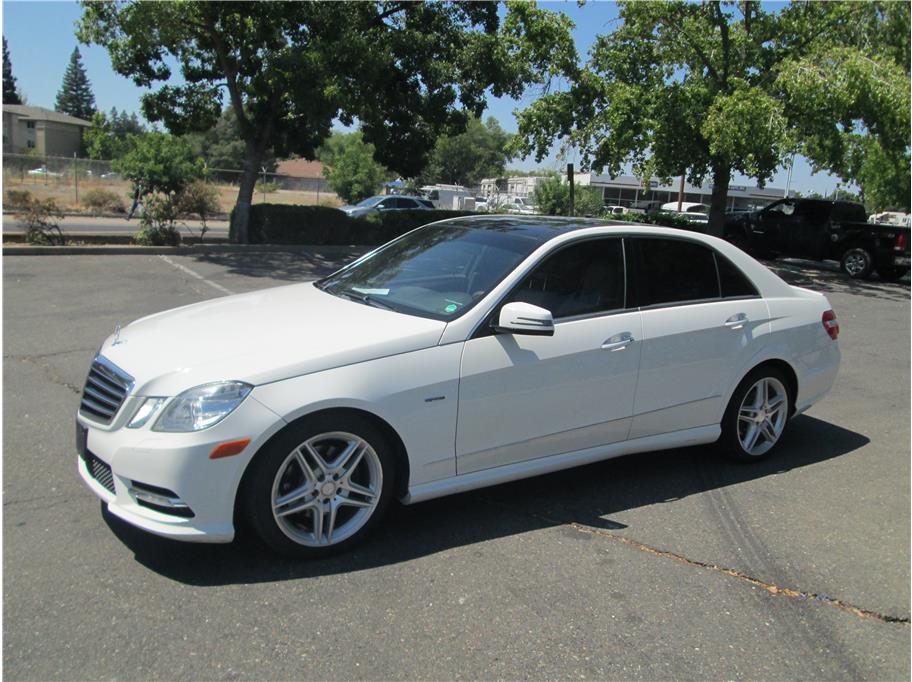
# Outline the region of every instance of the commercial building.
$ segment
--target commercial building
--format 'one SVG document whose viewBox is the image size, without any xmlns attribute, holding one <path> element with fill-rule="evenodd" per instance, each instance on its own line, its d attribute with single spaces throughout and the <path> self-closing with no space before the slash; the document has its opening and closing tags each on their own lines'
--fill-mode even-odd
<svg viewBox="0 0 912 682">
<path fill-rule="evenodd" d="M 90 122 L 48 109 L 23 105 L 3 104 L 3 153 L 35 153 L 42 156 L 53 156 L 70 157 L 81 152 L 83 130 L 91 126 Z"/>
<path fill-rule="evenodd" d="M 636 203 L 652 201 L 664 203 L 678 200 L 680 181 L 676 180 L 669 184 L 663 184 L 656 180 L 651 180 L 646 187 L 637 177 L 625 176 L 612 177 L 591 173 L 576 173 L 574 177 L 577 185 L 598 187 L 602 189 L 604 205 L 614 205 L 628 207 Z M 729 184 L 727 209 L 752 209 L 762 207 L 772 202 L 785 197 L 785 189 L 768 187 L 764 188 L 733 184 Z M 713 186 L 710 182 L 698 187 L 685 181 L 683 202 L 710 204 Z"/>
</svg>

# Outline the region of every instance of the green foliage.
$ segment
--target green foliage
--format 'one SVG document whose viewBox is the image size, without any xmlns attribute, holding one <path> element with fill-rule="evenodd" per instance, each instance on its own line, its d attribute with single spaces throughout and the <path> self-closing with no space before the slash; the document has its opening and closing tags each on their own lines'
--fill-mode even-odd
<svg viewBox="0 0 912 682">
<path fill-rule="evenodd" d="M 543 82 L 558 73 L 567 79 L 570 87 L 548 93 L 518 115 L 519 133 L 511 149 L 518 154 L 534 154 L 541 161 L 557 138 L 580 150 L 584 167 L 617 176 L 629 162 L 640 178 L 668 180 L 683 173 L 696 184 L 711 177 L 714 187 L 711 209 L 712 232 L 720 233 L 730 175 L 737 171 L 766 182 L 793 152 L 809 157 L 817 169 L 827 169 L 847 179 L 864 178 L 863 150 L 869 152 L 872 139 L 884 150 L 904 150 L 868 167 L 869 179 L 895 176 L 882 168 L 887 162 L 909 169 L 909 3 L 843 2 L 794 3 L 780 10 L 764 8 L 760 3 L 619 2 L 621 21 L 613 33 L 598 37 L 584 66 L 578 67 L 567 27 L 557 27 L 549 39 L 553 56 L 536 67 Z M 515 39 L 527 49 L 542 49 L 545 42 L 538 34 L 519 34 Z"/>
<path fill-rule="evenodd" d="M 30 200 L 18 215 L 26 229 L 25 238 L 28 243 L 39 245 L 66 245 L 66 239 L 59 226 L 59 221 L 63 218 L 63 214 L 53 199 L 41 200 L 36 198 Z"/>
<path fill-rule="evenodd" d="M 323 164 L 323 174 L 332 190 L 342 199 L 349 203 L 356 203 L 377 193 L 382 183 L 392 177 L 391 172 L 374 160 L 375 150 L 373 145 L 364 141 L 361 132 L 346 133 L 334 132 L 318 151 L 318 157 Z"/>
<path fill-rule="evenodd" d="M 91 120 L 96 110 L 94 96 L 92 92 L 90 83 L 86 74 L 78 47 L 76 47 L 71 55 L 70 61 L 64 75 L 63 81 L 55 101 L 55 110 L 85 120 Z"/>
<path fill-rule="evenodd" d="M 539 213 L 547 215 L 567 216 L 569 211 L 569 186 L 558 177 L 554 176 L 546 179 L 538 183 L 534 189 L 533 200 L 538 209 Z"/>
<path fill-rule="evenodd" d="M 250 222 L 250 243 L 336 245 L 379 245 L 424 224 L 448 218 L 472 214 L 468 212 L 431 210 L 395 211 L 368 218 L 351 218 L 338 209 L 326 207 L 277 204 L 258 204 L 251 207 Z"/>
<path fill-rule="evenodd" d="M 208 230 L 207 220 L 217 214 L 221 212 L 221 208 L 218 191 L 216 187 L 202 180 L 197 180 L 187 185 L 176 198 L 176 205 L 177 213 L 184 216 L 196 216 L 200 221 L 200 238 L 202 239 Z"/>
<path fill-rule="evenodd" d="M 2 38 L 2 102 L 5 104 L 23 104 L 16 84 L 16 79 L 13 75 L 11 62 L 6 39 L 4 34 Z"/>
<path fill-rule="evenodd" d="M 180 234 L 175 226 L 178 210 L 175 197 L 165 194 L 153 193 L 145 196 L 144 207 L 140 220 L 140 230 L 132 237 L 135 244 L 147 246 L 176 246 L 180 244 L 181 238 Z"/>
<path fill-rule="evenodd" d="M 508 157 L 506 148 L 512 136 L 503 130 L 495 118 L 489 117 L 484 124 L 479 117 L 470 119 L 465 132 L 450 136 L 442 136 L 438 139 L 432 152 L 427 166 L 417 179 L 420 185 L 439 183 L 473 186 L 480 184 L 483 178 L 503 175 Z"/>
<path fill-rule="evenodd" d="M 267 182 L 263 183 L 262 181 L 256 184 L 255 192 L 260 193 L 273 193 L 279 190 L 279 184 L 274 182 Z"/>
<path fill-rule="evenodd" d="M 28 207 L 31 202 L 31 193 L 27 190 L 18 190 L 10 189 L 6 191 L 6 203 L 8 207 L 15 209 L 22 209 Z"/>
<path fill-rule="evenodd" d="M 214 127 L 221 113 L 223 91 L 227 93 L 246 149 L 235 217 L 238 238 L 244 240 L 257 171 L 268 149 L 283 157 L 296 154 L 310 159 L 330 133 L 335 118 L 348 126 L 358 119 L 365 142 L 374 144 L 376 160 L 407 178 L 419 174 L 438 135 L 461 132 L 470 118 L 483 112 L 488 94 L 518 96 L 545 52 L 524 47 L 518 38 L 526 32 L 547 36 L 552 22 L 538 30 L 553 15 L 520 5 L 506 35 L 502 35 L 496 2 L 355 2 L 343 3 L 287 2 L 238 3 L 220 2 L 104 2 L 87 0 L 77 29 L 80 40 L 106 46 L 116 72 L 153 91 L 143 95 L 143 112 L 150 121 L 161 121 L 175 135 Z M 180 79 L 172 78 L 173 64 L 180 64 Z"/>
<path fill-rule="evenodd" d="M 682 216 L 674 214 L 662 212 L 656 212 L 647 214 L 637 213 L 626 213 L 622 216 L 611 216 L 609 215 L 603 216 L 612 220 L 662 226 L 698 232 L 705 232 L 706 226 L 691 222 L 686 218 Z"/>
<path fill-rule="evenodd" d="M 599 216 L 603 214 L 604 210 L 603 192 L 601 188 L 592 186 L 576 186 L 574 198 L 574 215 L 579 216 Z"/>
<path fill-rule="evenodd" d="M 183 139 L 160 132 L 151 132 L 139 137 L 133 137 L 133 146 L 123 157 L 114 161 L 113 168 L 133 183 L 134 189 L 144 196 L 155 193 L 162 193 L 170 196 L 178 194 L 188 183 L 203 177 L 204 171 L 202 160 L 194 155 L 189 144 Z"/>
<path fill-rule="evenodd" d="M 887 150 L 874 140 L 870 140 L 853 162 L 853 176 L 862 189 L 866 206 L 873 212 L 894 209 L 900 209 L 907 213 L 910 209 L 910 188 L 912 181 L 910 174 L 910 156 L 908 150 L 899 149 Z"/>
<path fill-rule="evenodd" d="M 123 202 L 120 196 L 114 192 L 101 188 L 95 188 L 86 192 L 82 197 L 82 204 L 96 212 L 108 212 L 125 213 L 125 208 Z"/>
<path fill-rule="evenodd" d="M 138 136 L 145 134 L 145 129 L 134 113 L 128 116 L 126 112 L 119 112 L 113 107 L 109 115 L 102 112 L 96 112 L 92 117 L 91 121 L 92 125 L 83 132 L 83 141 L 88 157 L 92 159 L 105 160 L 119 159 L 131 150 Z"/>
<path fill-rule="evenodd" d="M 246 145 L 242 137 L 238 122 L 233 110 L 229 107 L 224 109 L 213 126 L 202 132 L 190 132 L 185 137 L 190 143 L 195 153 L 203 158 L 209 168 L 218 169 L 239 169 L 243 167 L 246 153 Z M 259 163 L 260 167 L 265 166 L 270 172 L 275 170 L 276 162 L 274 155 L 268 147 Z"/>
</svg>

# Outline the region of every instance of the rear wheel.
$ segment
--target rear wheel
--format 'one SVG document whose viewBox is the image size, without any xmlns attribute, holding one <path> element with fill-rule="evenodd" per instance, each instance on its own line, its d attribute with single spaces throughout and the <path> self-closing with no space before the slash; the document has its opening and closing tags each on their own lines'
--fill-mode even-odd
<svg viewBox="0 0 912 682">
<path fill-rule="evenodd" d="M 792 401 L 788 391 L 786 378 L 781 371 L 773 367 L 759 367 L 747 375 L 737 388 L 731 398 L 722 422 L 722 434 L 719 444 L 727 456 L 740 461 L 755 461 L 768 457 L 780 441 L 788 422 Z"/>
<path fill-rule="evenodd" d="M 844 252 L 841 259 L 841 268 L 851 277 L 857 279 L 866 279 L 871 275 L 873 268 L 873 258 L 869 251 L 861 247 L 852 247 Z"/>
<path fill-rule="evenodd" d="M 380 520 L 392 496 L 395 473 L 391 448 L 380 432 L 368 419 L 351 415 L 336 419 L 330 416 L 320 416 L 292 424 L 259 454 L 244 491 L 247 517 L 259 536 L 273 549 L 283 554 L 301 557 L 316 557 L 342 551 L 365 538 Z"/>
</svg>

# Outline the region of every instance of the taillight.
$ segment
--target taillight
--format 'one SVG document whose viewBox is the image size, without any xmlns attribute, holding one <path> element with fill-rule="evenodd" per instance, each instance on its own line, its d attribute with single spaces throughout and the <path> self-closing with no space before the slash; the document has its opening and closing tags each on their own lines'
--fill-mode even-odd
<svg viewBox="0 0 912 682">
<path fill-rule="evenodd" d="M 827 333 L 832 340 L 837 340 L 840 328 L 834 311 L 831 309 L 824 312 L 822 316 L 822 323 Z"/>
<path fill-rule="evenodd" d="M 897 237 L 895 244 L 894 250 L 900 251 L 904 251 L 906 247 L 906 236 L 904 232 L 900 232 Z"/>
</svg>

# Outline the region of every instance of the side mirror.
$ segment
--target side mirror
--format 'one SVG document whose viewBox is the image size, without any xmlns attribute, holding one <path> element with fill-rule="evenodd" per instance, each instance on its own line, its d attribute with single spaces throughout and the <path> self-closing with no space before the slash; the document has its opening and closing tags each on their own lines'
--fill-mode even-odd
<svg viewBox="0 0 912 682">
<path fill-rule="evenodd" d="M 546 309 L 523 302 L 512 302 L 503 306 L 499 314 L 499 318 L 494 327 L 495 331 L 501 333 L 551 336 L 555 333 L 552 313 Z"/>
</svg>

